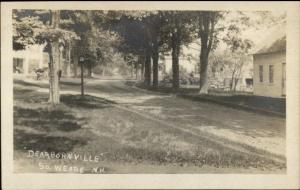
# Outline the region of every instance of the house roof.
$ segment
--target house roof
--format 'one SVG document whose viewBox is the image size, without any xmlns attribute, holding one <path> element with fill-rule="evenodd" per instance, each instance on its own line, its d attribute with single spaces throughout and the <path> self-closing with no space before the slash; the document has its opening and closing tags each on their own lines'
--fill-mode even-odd
<svg viewBox="0 0 300 190">
<path fill-rule="evenodd" d="M 259 54 L 270 53 L 275 52 L 282 51 L 286 50 L 286 36 L 284 36 L 279 39 L 278 39 L 269 46 L 266 46 L 260 49 L 256 52 L 253 54 Z"/>
<path fill-rule="evenodd" d="M 270 53 L 275 52 L 282 51 L 286 50 L 286 37 L 285 26 L 280 25 L 272 29 L 266 37 L 260 42 L 260 47 L 259 45 L 256 51 L 255 50 L 253 54 L 259 54 Z"/>
</svg>

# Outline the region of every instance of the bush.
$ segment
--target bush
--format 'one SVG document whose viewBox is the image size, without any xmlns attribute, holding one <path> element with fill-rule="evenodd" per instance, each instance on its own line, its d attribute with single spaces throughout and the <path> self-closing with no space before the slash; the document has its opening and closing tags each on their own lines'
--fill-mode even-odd
<svg viewBox="0 0 300 190">
<path fill-rule="evenodd" d="M 193 72 L 189 73 L 184 67 L 180 66 L 179 69 L 179 78 L 180 84 L 186 85 L 189 84 L 199 84 L 199 77 L 195 77 Z M 170 72 L 165 74 L 163 79 L 162 82 L 165 83 L 172 83 L 173 79 L 173 74 L 171 69 Z"/>
</svg>

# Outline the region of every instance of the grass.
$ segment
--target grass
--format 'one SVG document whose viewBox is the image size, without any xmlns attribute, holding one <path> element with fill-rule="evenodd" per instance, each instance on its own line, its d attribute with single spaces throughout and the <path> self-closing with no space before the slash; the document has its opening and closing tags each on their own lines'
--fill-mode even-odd
<svg viewBox="0 0 300 190">
<path fill-rule="evenodd" d="M 37 171 L 39 160 L 30 160 L 25 157 L 27 150 L 63 152 L 77 152 L 97 155 L 101 154 L 101 163 L 105 163 L 107 171 L 113 173 L 119 173 L 121 168 L 128 164 L 126 172 L 148 173 L 143 170 L 149 166 L 160 166 L 154 173 L 164 173 L 163 167 L 174 168 L 169 173 L 175 173 L 179 171 L 187 173 L 191 171 L 200 173 L 203 168 L 211 168 L 205 172 L 217 170 L 223 172 L 241 171 L 248 172 L 252 170 L 257 173 L 267 170 L 268 172 L 283 171 L 286 166 L 285 161 L 276 161 L 256 150 L 244 151 L 225 144 L 200 133 L 185 131 L 158 121 L 153 121 L 131 112 L 115 107 L 113 103 L 101 98 L 89 96 L 82 97 L 78 95 L 62 95 L 60 106 L 52 107 L 47 103 L 48 95 L 35 91 L 32 85 L 15 81 L 14 90 L 14 158 L 16 163 L 23 165 L 19 171 L 28 172 Z M 67 164 L 81 165 L 86 167 L 86 173 L 90 173 L 91 169 L 96 164 L 77 162 Z M 65 162 L 61 160 L 48 160 L 50 164 Z M 27 165 L 31 164 L 32 167 L 25 167 L 24 161 Z M 182 170 L 181 167 L 187 168 Z M 231 171 L 225 170 L 229 168 Z"/>
<path fill-rule="evenodd" d="M 198 95 L 199 89 L 197 88 L 185 88 L 175 89 L 171 87 L 161 86 L 156 87 L 158 88 L 150 87 L 146 87 L 142 84 L 135 85 L 140 88 L 145 89 L 156 92 L 165 93 L 170 94 L 168 93 L 176 94 L 182 97 L 197 101 L 210 100 L 213 102 L 222 103 L 225 105 L 229 104 L 233 105 L 237 108 L 240 108 L 241 106 L 253 108 L 253 112 L 255 109 L 264 110 L 267 112 L 273 112 L 285 115 L 286 111 L 286 102 L 285 98 L 276 98 L 259 96 L 255 96 L 248 92 L 230 92 L 232 91 L 227 92 L 215 90 L 210 90 L 208 95 Z M 136 84 L 133 82 L 127 82 L 127 85 L 132 86 Z"/>
</svg>

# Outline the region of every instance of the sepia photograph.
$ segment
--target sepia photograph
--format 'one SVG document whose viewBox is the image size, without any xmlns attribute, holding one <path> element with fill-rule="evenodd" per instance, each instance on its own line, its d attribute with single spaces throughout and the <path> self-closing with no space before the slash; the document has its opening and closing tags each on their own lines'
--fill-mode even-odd
<svg viewBox="0 0 300 190">
<path fill-rule="evenodd" d="M 287 93 L 287 67 L 294 63 L 288 61 L 287 33 L 287 9 L 261 10 L 228 9 L 224 10 L 198 9 L 189 10 L 171 9 L 86 9 L 78 7 L 70 8 L 19 8 L 11 8 L 11 21 L 10 28 L 0 29 L 11 31 L 10 67 L 12 86 L 12 168 L 13 174 L 60 174 L 81 176 L 83 174 L 92 174 L 96 176 L 102 174 L 246 174 L 287 175 Z"/>
</svg>

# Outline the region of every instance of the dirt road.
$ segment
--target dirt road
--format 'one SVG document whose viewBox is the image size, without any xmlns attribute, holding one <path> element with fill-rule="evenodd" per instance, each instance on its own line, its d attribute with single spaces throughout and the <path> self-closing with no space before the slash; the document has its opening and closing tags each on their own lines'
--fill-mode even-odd
<svg viewBox="0 0 300 190">
<path fill-rule="evenodd" d="M 77 117 L 86 118 L 86 123 L 80 124 L 82 129 L 75 131 L 73 135 L 82 136 L 89 139 L 84 146 L 74 146 L 73 151 L 80 151 L 108 152 L 109 156 L 104 161 L 122 162 L 134 162 L 136 167 L 130 166 L 134 172 L 141 173 L 144 168 L 156 167 L 161 164 L 172 173 L 179 171 L 189 173 L 196 170 L 192 165 L 201 165 L 202 170 L 214 172 L 221 168 L 223 172 L 234 171 L 249 172 L 254 169 L 261 171 L 284 171 L 285 162 L 285 119 L 258 114 L 230 108 L 211 103 L 197 102 L 179 98 L 173 95 L 167 95 L 139 89 L 122 80 L 90 80 L 86 82 L 86 94 L 100 99 L 90 99 L 90 107 L 73 105 L 77 100 L 70 96 L 80 93 L 79 81 L 73 80 L 62 80 L 62 94 L 65 94 L 62 101 L 66 106 L 70 106 Z M 20 86 L 33 89 L 37 92 L 46 94 L 48 84 L 40 82 L 20 81 L 14 83 Z M 115 166 L 111 173 L 120 172 Z M 96 103 L 106 106 L 93 107 Z M 178 171 L 178 166 L 187 168 Z M 157 171 L 158 174 L 166 171 Z M 53 135 L 58 134 L 54 130 Z M 173 171 L 170 167 L 175 167 Z"/>
</svg>

